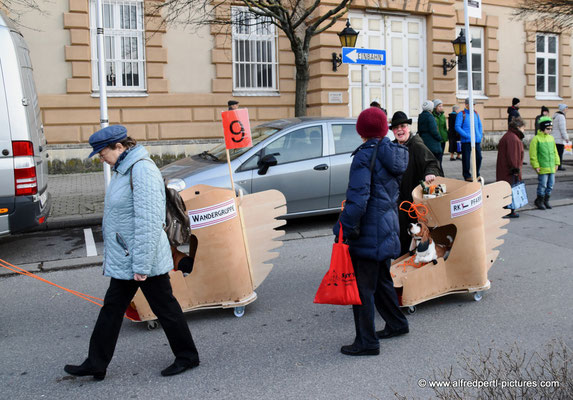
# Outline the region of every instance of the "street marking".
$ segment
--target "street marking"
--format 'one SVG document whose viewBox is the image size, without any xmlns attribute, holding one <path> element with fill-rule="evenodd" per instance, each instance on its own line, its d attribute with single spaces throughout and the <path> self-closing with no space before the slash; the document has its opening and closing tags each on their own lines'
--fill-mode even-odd
<svg viewBox="0 0 573 400">
<path fill-rule="evenodd" d="M 97 249 L 95 245 L 95 241 L 93 235 L 92 229 L 91 228 L 87 228 L 85 229 L 84 230 L 84 234 L 86 245 L 87 257 L 93 256 L 97 256 Z"/>
</svg>

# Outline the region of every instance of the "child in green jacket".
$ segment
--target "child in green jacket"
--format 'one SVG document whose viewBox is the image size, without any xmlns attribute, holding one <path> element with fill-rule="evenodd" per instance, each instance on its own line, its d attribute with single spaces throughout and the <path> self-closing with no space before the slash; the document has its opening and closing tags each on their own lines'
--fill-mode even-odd
<svg viewBox="0 0 573 400">
<path fill-rule="evenodd" d="M 552 208 L 549 203 L 550 195 L 554 185 L 556 168 L 560 165 L 560 161 L 557 150 L 554 138 L 551 134 L 552 128 L 552 121 L 550 117 L 542 117 L 539 121 L 539 129 L 536 136 L 531 140 L 529 151 L 531 166 L 535 169 L 538 174 L 538 178 L 537 197 L 534 203 L 536 207 L 543 210 Z"/>
</svg>

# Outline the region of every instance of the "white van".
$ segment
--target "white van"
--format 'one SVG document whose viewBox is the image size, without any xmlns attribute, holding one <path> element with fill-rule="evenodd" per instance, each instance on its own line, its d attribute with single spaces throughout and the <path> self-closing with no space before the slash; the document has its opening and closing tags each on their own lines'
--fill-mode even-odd
<svg viewBox="0 0 573 400">
<path fill-rule="evenodd" d="M 46 144 L 28 48 L 22 36 L 9 21 L 4 13 L 0 9 L 0 236 L 30 229 L 45 223 L 50 207 L 50 199 L 47 188 L 48 168 Z"/>
</svg>

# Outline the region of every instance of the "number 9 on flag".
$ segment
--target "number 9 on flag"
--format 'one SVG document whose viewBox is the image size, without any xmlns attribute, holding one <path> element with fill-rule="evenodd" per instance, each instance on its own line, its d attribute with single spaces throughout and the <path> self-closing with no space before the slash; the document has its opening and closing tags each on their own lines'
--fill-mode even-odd
<svg viewBox="0 0 573 400">
<path fill-rule="evenodd" d="M 222 119 L 226 148 L 229 149 L 248 147 L 252 146 L 252 142 L 248 111 L 247 109 L 238 109 L 236 110 L 222 111 Z"/>
</svg>

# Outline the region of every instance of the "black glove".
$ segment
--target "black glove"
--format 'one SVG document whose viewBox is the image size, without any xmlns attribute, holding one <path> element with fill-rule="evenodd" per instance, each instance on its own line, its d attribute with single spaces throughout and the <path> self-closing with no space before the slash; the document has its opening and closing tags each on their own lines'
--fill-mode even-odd
<svg viewBox="0 0 573 400">
<path fill-rule="evenodd" d="M 512 168 L 510 171 L 511 174 L 514 175 L 519 175 L 520 169 L 518 168 Z"/>
</svg>

